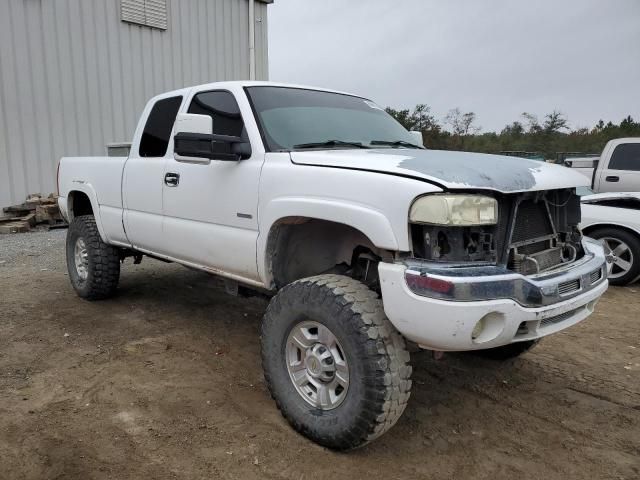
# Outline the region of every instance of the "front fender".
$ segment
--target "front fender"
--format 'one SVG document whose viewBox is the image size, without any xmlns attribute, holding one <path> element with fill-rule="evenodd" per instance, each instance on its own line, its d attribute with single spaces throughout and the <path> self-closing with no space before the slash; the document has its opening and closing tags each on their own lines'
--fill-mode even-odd
<svg viewBox="0 0 640 480">
<path fill-rule="evenodd" d="M 398 251 L 398 242 L 390 222 L 383 213 L 368 206 L 348 201 L 314 197 L 291 197 L 273 198 L 261 211 L 260 224 L 266 227 L 260 229 L 257 248 L 258 259 L 262 259 L 258 264 L 259 276 L 266 280 L 267 247 L 270 231 L 281 220 L 288 217 L 304 217 L 344 224 L 352 227 L 358 230 L 368 238 L 378 248 L 394 251 Z"/>
</svg>

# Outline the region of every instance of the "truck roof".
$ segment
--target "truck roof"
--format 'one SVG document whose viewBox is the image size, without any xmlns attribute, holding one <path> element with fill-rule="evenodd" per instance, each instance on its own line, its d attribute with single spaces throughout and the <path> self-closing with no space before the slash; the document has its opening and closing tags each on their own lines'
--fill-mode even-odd
<svg viewBox="0 0 640 480">
<path fill-rule="evenodd" d="M 609 143 L 617 145 L 619 144 L 628 143 L 640 143 L 640 137 L 625 137 L 621 138 L 611 139 Z"/>
<path fill-rule="evenodd" d="M 215 82 L 196 85 L 161 93 L 153 98 L 180 95 L 194 88 L 199 90 L 206 89 L 215 89 L 235 87 L 245 87 L 266 86 L 304 89 L 321 91 L 340 94 L 353 96 L 363 98 L 365 97 L 347 92 L 313 86 L 264 81 L 224 81 L 220 82 Z"/>
</svg>

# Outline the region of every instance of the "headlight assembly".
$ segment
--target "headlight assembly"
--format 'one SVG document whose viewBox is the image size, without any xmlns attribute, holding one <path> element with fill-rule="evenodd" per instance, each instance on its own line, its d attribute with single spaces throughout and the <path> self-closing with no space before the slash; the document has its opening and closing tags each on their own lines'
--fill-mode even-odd
<svg viewBox="0 0 640 480">
<path fill-rule="evenodd" d="M 445 194 L 443 195 L 430 195 L 418 198 L 411 206 L 409 217 L 411 223 L 428 224 L 450 226 L 464 226 L 495 225 L 498 220 L 498 203 L 494 198 L 480 195 L 454 194 Z"/>
</svg>

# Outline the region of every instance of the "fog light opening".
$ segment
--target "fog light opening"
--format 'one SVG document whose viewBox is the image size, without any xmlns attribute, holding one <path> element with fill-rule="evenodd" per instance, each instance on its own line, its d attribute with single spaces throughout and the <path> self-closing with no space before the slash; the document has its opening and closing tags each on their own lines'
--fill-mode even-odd
<svg viewBox="0 0 640 480">
<path fill-rule="evenodd" d="M 474 341 L 480 336 L 485 327 L 485 321 L 483 316 L 476 324 L 472 332 L 471 336 Z"/>
<path fill-rule="evenodd" d="M 505 319 L 503 314 L 498 312 L 491 312 L 482 317 L 475 325 L 471 333 L 472 342 L 477 344 L 484 343 L 491 341 L 498 337 L 503 332 L 505 325 Z"/>
<path fill-rule="evenodd" d="M 521 322 L 516 333 L 516 335 L 525 335 L 529 333 L 529 329 L 527 323 L 528 322 Z"/>
</svg>

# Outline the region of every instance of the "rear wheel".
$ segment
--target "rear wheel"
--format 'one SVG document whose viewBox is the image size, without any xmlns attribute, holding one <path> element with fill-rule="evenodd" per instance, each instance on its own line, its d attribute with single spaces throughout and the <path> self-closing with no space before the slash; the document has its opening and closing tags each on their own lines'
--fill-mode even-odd
<svg viewBox="0 0 640 480">
<path fill-rule="evenodd" d="M 608 277 L 610 284 L 621 286 L 626 285 L 637 279 L 640 275 L 640 239 L 635 235 L 625 230 L 612 228 L 602 228 L 589 233 L 588 236 L 602 241 L 612 252 L 615 257 L 611 272 Z"/>
<path fill-rule="evenodd" d="M 94 217 L 90 215 L 74 217 L 69 227 L 66 243 L 66 258 L 70 281 L 73 287 L 79 296 L 90 300 L 96 300 L 109 298 L 115 293 L 118 284 L 120 271 L 120 258 L 118 249 L 103 242 L 98 231 Z"/>
<path fill-rule="evenodd" d="M 409 359 L 404 340 L 385 316 L 380 298 L 362 283 L 348 277 L 339 275 L 321 275 L 297 281 L 283 288 L 271 301 L 262 323 L 262 357 L 266 383 L 282 414 L 296 430 L 321 445 L 338 450 L 346 450 L 361 446 L 380 436 L 395 424 L 406 407 L 411 388 Z"/>
</svg>

